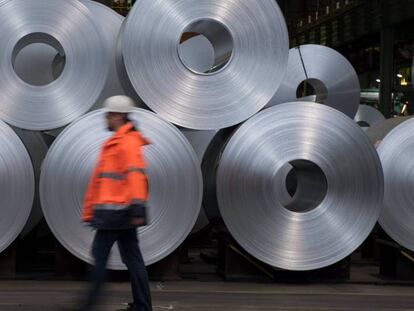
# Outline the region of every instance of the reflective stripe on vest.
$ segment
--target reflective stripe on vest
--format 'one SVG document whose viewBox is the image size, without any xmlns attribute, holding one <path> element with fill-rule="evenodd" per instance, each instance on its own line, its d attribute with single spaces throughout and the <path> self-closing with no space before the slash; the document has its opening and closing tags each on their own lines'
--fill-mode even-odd
<svg viewBox="0 0 414 311">
<path fill-rule="evenodd" d="M 138 172 L 144 174 L 146 174 L 146 169 L 144 168 L 132 167 L 128 169 L 128 173 Z"/>
<path fill-rule="evenodd" d="M 93 206 L 93 208 L 96 210 L 110 210 L 114 211 L 123 210 L 129 207 L 131 205 L 121 204 L 98 204 Z"/>
<path fill-rule="evenodd" d="M 123 210 L 128 208 L 132 205 L 145 205 L 146 202 L 142 200 L 138 199 L 132 199 L 131 203 L 129 204 L 98 204 L 93 206 L 94 209 L 97 210 L 109 210 L 116 211 Z"/>
<path fill-rule="evenodd" d="M 100 173 L 98 176 L 98 178 L 105 178 L 117 180 L 123 180 L 125 179 L 125 175 L 123 174 L 113 173 L 109 173 L 110 172 L 106 173 Z"/>
<path fill-rule="evenodd" d="M 104 178 L 116 180 L 125 180 L 128 174 L 131 173 L 140 172 L 138 173 L 146 174 L 146 169 L 143 168 L 131 167 L 126 174 L 115 173 L 113 172 L 108 172 L 100 173 L 98 176 L 98 178 Z"/>
</svg>

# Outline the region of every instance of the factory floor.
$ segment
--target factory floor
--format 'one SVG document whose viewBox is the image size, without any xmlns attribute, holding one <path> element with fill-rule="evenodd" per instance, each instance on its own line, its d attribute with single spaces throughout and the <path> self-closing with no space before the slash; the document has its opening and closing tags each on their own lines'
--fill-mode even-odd
<svg viewBox="0 0 414 311">
<path fill-rule="evenodd" d="M 230 310 L 234 311 L 269 310 L 303 311 L 307 310 L 322 311 L 356 310 L 361 311 L 367 310 L 378 311 L 403 311 L 414 310 L 414 287 L 402 286 L 355 284 L 296 285 L 211 282 L 187 281 L 176 281 L 178 282 L 151 283 L 153 298 L 154 310 Z M 56 311 L 73 306 L 79 298 L 85 287 L 85 283 L 65 281 L 0 281 L 0 311 Z M 104 311 L 115 310 L 121 307 L 122 302 L 130 301 L 129 283 L 111 283 L 106 287 L 105 299 L 98 310 Z"/>
</svg>

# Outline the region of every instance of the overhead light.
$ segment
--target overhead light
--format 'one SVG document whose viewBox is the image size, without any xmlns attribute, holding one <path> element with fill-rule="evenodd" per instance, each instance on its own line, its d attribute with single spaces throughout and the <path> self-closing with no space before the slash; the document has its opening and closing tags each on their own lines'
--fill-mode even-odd
<svg viewBox="0 0 414 311">
<path fill-rule="evenodd" d="M 403 78 L 403 75 L 399 73 L 397 75 L 398 78 Z"/>
<path fill-rule="evenodd" d="M 376 79 L 376 82 L 379 83 L 382 81 L 380 79 Z"/>
</svg>

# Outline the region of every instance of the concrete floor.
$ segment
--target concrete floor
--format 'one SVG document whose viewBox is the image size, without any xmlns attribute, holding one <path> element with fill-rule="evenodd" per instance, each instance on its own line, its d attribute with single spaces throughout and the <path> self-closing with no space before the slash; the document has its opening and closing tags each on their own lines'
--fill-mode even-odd
<svg viewBox="0 0 414 311">
<path fill-rule="evenodd" d="M 341 284 L 327 285 L 293 285 L 203 282 L 182 281 L 178 282 L 156 283 L 151 284 L 154 304 L 154 310 L 221 310 L 243 311 L 252 310 L 271 310 L 302 311 L 306 310 L 323 311 L 342 311 L 354 310 L 363 311 L 367 310 L 378 311 L 403 311 L 414 310 L 414 287 Z M 85 288 L 85 284 L 77 282 L 37 281 L 0 281 L 0 311 L 56 311 L 64 307 L 73 307 Z M 113 283 L 106 286 L 105 299 L 98 310 L 104 311 L 115 310 L 122 306 L 122 302 L 130 301 L 129 284 L 123 283 Z"/>
</svg>

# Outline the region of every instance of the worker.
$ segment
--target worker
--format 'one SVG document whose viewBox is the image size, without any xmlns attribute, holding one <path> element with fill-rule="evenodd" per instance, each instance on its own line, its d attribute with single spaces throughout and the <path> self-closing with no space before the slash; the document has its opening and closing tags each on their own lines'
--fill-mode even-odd
<svg viewBox="0 0 414 311">
<path fill-rule="evenodd" d="M 117 241 L 121 256 L 131 275 L 133 302 L 126 310 L 136 310 L 145 311 L 152 310 L 148 276 L 141 252 L 139 248 L 137 234 L 137 227 L 146 225 L 147 221 L 146 207 L 149 196 L 149 189 L 146 171 L 147 165 L 144 158 L 143 147 L 149 143 L 127 116 L 135 106 L 134 100 L 126 96 L 113 96 L 104 101 L 104 106 L 108 128 L 115 133 L 103 146 L 99 159 L 89 184 L 85 198 L 83 214 L 83 221 L 89 223 L 96 231 L 92 247 L 94 266 L 91 270 L 91 287 L 81 310 L 93 310 L 99 299 L 101 288 L 104 282 L 107 262 L 112 247 Z"/>
</svg>

